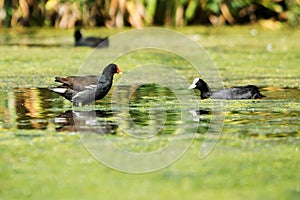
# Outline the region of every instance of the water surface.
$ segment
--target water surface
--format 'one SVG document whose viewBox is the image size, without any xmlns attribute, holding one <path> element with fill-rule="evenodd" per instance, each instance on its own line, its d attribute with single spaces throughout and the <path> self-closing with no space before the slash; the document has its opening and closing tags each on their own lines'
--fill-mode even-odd
<svg viewBox="0 0 300 200">
<path fill-rule="evenodd" d="M 46 88 L 16 88 L 11 91 L 0 91 L 0 128 L 4 130 L 31 130 L 33 129 L 46 131 L 51 130 L 73 132 L 78 131 L 85 132 L 83 131 L 94 132 L 104 134 L 125 134 L 118 127 L 118 123 L 115 116 L 123 111 L 111 110 L 110 94 L 94 106 L 87 106 L 80 109 L 72 108 L 71 103 Z M 256 137 L 261 136 L 276 137 L 299 136 L 300 116 L 300 90 L 291 88 L 278 88 L 266 87 L 261 89 L 262 93 L 268 97 L 260 100 L 226 101 L 226 113 L 224 131 L 233 134 Z M 129 108 L 130 120 L 124 122 L 129 128 L 133 123 L 139 127 L 138 131 L 142 132 L 155 118 L 157 125 L 150 125 L 160 134 L 173 134 L 180 122 L 181 110 L 175 95 L 168 88 L 164 88 L 156 85 L 148 85 L 137 88 L 127 87 L 135 90 L 129 101 Z M 211 117 L 211 100 L 201 100 L 196 97 L 192 101 L 199 101 L 199 110 L 192 110 L 188 111 L 192 117 L 192 121 L 199 124 L 198 133 L 205 133 L 208 129 Z"/>
</svg>

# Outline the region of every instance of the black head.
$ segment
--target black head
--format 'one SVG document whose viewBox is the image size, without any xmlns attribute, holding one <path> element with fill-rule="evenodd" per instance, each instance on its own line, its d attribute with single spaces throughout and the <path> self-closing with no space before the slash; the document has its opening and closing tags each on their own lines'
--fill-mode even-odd
<svg viewBox="0 0 300 200">
<path fill-rule="evenodd" d="M 82 35 L 79 29 L 77 29 L 74 34 L 75 40 L 75 41 L 79 41 L 82 37 Z"/>
<path fill-rule="evenodd" d="M 122 74 L 121 70 L 119 68 L 116 64 L 109 64 L 108 67 L 107 65 L 103 71 L 103 73 L 108 72 L 112 73 L 113 75 L 115 73 Z"/>
<path fill-rule="evenodd" d="M 196 89 L 200 90 L 201 94 L 201 99 L 205 99 L 210 97 L 212 92 L 211 91 L 209 87 L 206 82 L 199 78 L 195 78 L 192 84 L 190 85 L 189 89 Z"/>
<path fill-rule="evenodd" d="M 199 78 L 195 78 L 193 81 L 193 82 L 188 89 L 194 89 L 205 90 L 209 90 L 209 88 L 206 82 Z"/>
</svg>

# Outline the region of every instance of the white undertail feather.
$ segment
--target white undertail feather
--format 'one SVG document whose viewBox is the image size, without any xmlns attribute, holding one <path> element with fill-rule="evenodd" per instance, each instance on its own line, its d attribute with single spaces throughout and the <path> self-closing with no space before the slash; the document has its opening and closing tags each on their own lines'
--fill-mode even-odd
<svg viewBox="0 0 300 200">
<path fill-rule="evenodd" d="M 189 87 L 188 89 L 192 89 L 195 88 L 197 83 L 200 79 L 201 78 L 195 78 L 193 81 L 193 82 Z"/>
<path fill-rule="evenodd" d="M 51 90 L 58 93 L 62 93 L 62 94 L 66 92 L 67 88 L 52 88 Z"/>
</svg>

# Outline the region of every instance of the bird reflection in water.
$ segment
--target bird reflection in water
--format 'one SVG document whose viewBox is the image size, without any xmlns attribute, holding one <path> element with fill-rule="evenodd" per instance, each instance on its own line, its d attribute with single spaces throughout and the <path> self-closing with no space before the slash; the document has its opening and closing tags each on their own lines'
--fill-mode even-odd
<svg viewBox="0 0 300 200">
<path fill-rule="evenodd" d="M 110 117 L 112 117 L 112 112 L 110 111 L 97 110 L 85 111 L 77 111 L 69 110 L 64 113 L 59 115 L 60 116 L 55 117 L 54 121 L 56 126 L 56 131 L 68 131 L 75 132 L 73 131 L 87 132 L 103 134 L 115 134 L 115 129 L 116 131 L 117 125 L 111 120 L 106 120 Z"/>
<path fill-rule="evenodd" d="M 211 114 L 212 114 L 210 109 L 206 108 L 205 109 L 195 110 L 191 110 L 189 111 L 190 113 L 193 117 L 193 121 L 200 124 L 199 125 L 198 128 L 197 133 L 203 134 L 207 132 L 210 124 L 211 118 Z"/>
<path fill-rule="evenodd" d="M 32 130 L 32 129 L 52 131 L 66 131 L 73 132 L 77 131 L 88 132 L 105 133 L 114 134 L 117 126 L 113 120 L 113 115 L 111 110 L 74 111 L 70 110 L 64 112 L 64 100 L 56 97 L 58 97 L 58 95 L 50 91 L 46 88 L 16 88 L 9 92 L 4 92 L 0 93 L 0 100 L 5 103 L 0 104 L 0 117 L 4 118 L 4 112 L 5 114 L 5 119 L 0 123 L 0 127 L 8 129 L 12 128 Z"/>
</svg>

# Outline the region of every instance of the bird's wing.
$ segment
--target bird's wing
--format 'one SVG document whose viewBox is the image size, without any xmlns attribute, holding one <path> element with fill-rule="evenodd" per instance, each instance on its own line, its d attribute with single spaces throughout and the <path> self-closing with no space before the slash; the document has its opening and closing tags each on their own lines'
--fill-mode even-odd
<svg viewBox="0 0 300 200">
<path fill-rule="evenodd" d="M 97 88 L 97 92 L 100 93 L 106 92 L 107 88 L 109 88 L 111 84 L 111 83 L 106 76 L 102 75 L 101 76 L 99 79 Z"/>
<path fill-rule="evenodd" d="M 76 94 L 72 97 L 72 101 L 78 101 L 76 100 L 85 101 L 88 99 L 94 99 L 95 97 L 95 93 L 97 89 L 97 85 L 89 85 L 85 87 L 84 90 L 81 91 Z"/>
</svg>

